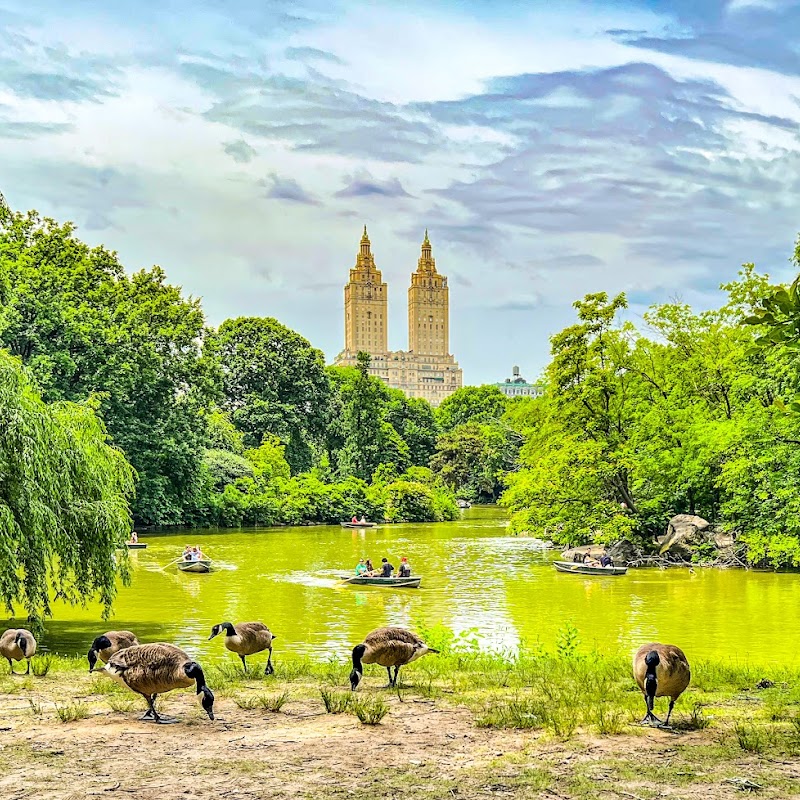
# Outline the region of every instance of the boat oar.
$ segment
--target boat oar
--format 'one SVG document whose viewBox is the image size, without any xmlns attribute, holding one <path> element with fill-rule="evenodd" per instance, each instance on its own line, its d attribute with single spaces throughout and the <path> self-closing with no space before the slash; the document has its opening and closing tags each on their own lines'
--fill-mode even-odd
<svg viewBox="0 0 800 800">
<path fill-rule="evenodd" d="M 166 567 L 174 564 L 178 562 L 183 560 L 183 559 L 182 555 L 181 557 L 177 558 L 166 564 L 162 567 L 158 568 L 162 571 L 166 569 Z"/>
</svg>

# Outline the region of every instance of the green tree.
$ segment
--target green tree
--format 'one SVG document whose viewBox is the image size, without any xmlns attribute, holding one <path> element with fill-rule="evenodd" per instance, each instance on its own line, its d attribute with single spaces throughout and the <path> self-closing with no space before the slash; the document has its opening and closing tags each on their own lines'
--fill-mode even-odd
<svg viewBox="0 0 800 800">
<path fill-rule="evenodd" d="M 518 434 L 497 424 L 480 424 L 476 422 L 470 422 L 459 426 L 441 436 L 437 445 L 437 451 L 431 461 L 431 467 L 444 483 L 462 497 L 477 502 L 496 502 L 503 488 L 503 479 L 507 471 L 514 469 L 521 439 Z"/>
<path fill-rule="evenodd" d="M 384 444 L 392 444 L 395 451 L 399 449 L 398 437 L 388 435 L 382 416 L 387 390 L 379 380 L 369 375 L 370 355 L 361 351 L 357 355 L 358 363 L 355 380 L 345 390 L 343 400 L 343 445 L 339 460 L 340 469 L 343 475 L 351 476 L 368 481 L 380 463 L 391 460 L 384 457 Z"/>
<path fill-rule="evenodd" d="M 463 387 L 444 399 L 436 411 L 436 418 L 442 431 L 447 432 L 458 426 L 471 422 L 489 422 L 498 420 L 503 416 L 508 404 L 508 399 L 497 387 L 489 385 Z"/>
<path fill-rule="evenodd" d="M 237 428 L 244 433 L 245 445 L 257 448 L 266 434 L 277 435 L 286 446 L 286 456 L 294 474 L 305 471 L 312 466 L 315 447 L 323 443 L 330 387 L 321 351 L 312 347 L 306 339 L 271 318 L 242 317 L 224 322 L 208 342 L 207 352 L 220 363 L 223 373 L 224 407 Z"/>
<path fill-rule="evenodd" d="M 90 406 L 61 402 L 49 405 L 43 402 L 23 370 L 19 361 L 0 349 L 0 493 L 0 597 L 11 615 L 16 603 L 22 606 L 37 629 L 50 612 L 50 594 L 76 604 L 98 597 L 108 615 L 115 595 L 117 576 L 128 579 L 126 552 L 116 550 L 130 535 L 131 519 L 128 501 L 133 493 L 133 471 L 120 451 L 110 445 L 101 421 Z"/>
<path fill-rule="evenodd" d="M 147 523 L 180 523 L 197 492 L 206 429 L 202 415 L 214 394 L 216 378 L 213 366 L 200 356 L 205 324 L 198 300 L 183 298 L 179 288 L 169 285 L 160 267 L 126 276 L 115 254 L 100 247 L 92 249 L 75 237 L 72 224 L 61 225 L 32 213 L 6 215 L 0 222 L 0 286 L 6 287 L 0 294 L 0 345 L 22 358 L 40 386 L 45 400 L 81 401 L 96 395 L 108 431 L 137 471 L 138 483 L 134 509 L 136 518 Z"/>
</svg>

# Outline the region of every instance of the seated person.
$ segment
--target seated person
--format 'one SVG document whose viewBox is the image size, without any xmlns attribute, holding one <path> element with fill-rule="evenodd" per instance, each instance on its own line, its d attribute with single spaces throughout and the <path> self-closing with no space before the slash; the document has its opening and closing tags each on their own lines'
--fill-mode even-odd
<svg viewBox="0 0 800 800">
<path fill-rule="evenodd" d="M 360 520 L 357 521 L 361 524 L 365 524 L 366 522 L 365 516 L 362 513 L 362 516 Z"/>
<path fill-rule="evenodd" d="M 600 566 L 605 567 L 613 566 L 613 561 L 611 557 L 604 551 L 600 559 Z"/>
<path fill-rule="evenodd" d="M 407 578 L 411 577 L 411 570 L 410 566 L 406 557 L 401 557 L 401 563 L 398 570 L 397 576 L 403 578 Z"/>
<path fill-rule="evenodd" d="M 360 576 L 366 573 L 368 570 L 363 558 L 362 558 L 356 566 L 355 571 L 356 576 Z"/>
<path fill-rule="evenodd" d="M 191 560 L 191 554 L 192 550 L 190 546 L 188 544 L 184 549 L 182 557 L 184 561 L 188 561 Z"/>
<path fill-rule="evenodd" d="M 369 577 L 377 573 L 370 559 L 366 559 L 366 573 Z"/>
<path fill-rule="evenodd" d="M 389 563 L 387 558 L 383 556 L 382 561 L 381 572 L 380 577 L 388 578 L 392 577 L 392 574 L 394 570 L 394 566 Z"/>
<path fill-rule="evenodd" d="M 354 514 L 351 521 L 352 524 L 356 524 L 358 521 L 357 516 Z"/>
<path fill-rule="evenodd" d="M 136 531 L 131 532 L 130 543 L 134 544 L 138 542 L 138 535 Z"/>
</svg>

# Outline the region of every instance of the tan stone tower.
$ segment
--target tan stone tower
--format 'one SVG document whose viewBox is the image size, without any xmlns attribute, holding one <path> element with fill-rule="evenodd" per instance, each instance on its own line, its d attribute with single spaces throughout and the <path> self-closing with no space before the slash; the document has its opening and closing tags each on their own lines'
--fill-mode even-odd
<svg viewBox="0 0 800 800">
<path fill-rule="evenodd" d="M 365 225 L 355 266 L 350 272 L 350 279 L 344 290 L 345 302 L 345 351 L 356 354 L 360 351 L 376 354 L 386 353 L 388 348 L 387 323 L 388 296 L 386 283 L 382 282 L 382 274 L 376 267 Z"/>
<path fill-rule="evenodd" d="M 387 332 L 387 287 L 375 265 L 365 226 L 355 268 L 350 270 L 350 281 L 345 287 L 345 347 L 336 357 L 333 363 L 339 366 L 356 366 L 358 351 L 364 351 L 372 356 L 369 372 L 392 388 L 400 389 L 410 398 L 423 398 L 435 406 L 462 386 L 463 373 L 453 355 L 449 355 L 449 299 L 447 278 L 437 273 L 427 229 L 417 269 L 412 275 L 408 295 L 409 351 L 389 351 Z"/>
<path fill-rule="evenodd" d="M 449 355 L 449 292 L 447 284 L 447 278 L 437 273 L 427 230 L 426 230 L 417 269 L 411 276 L 411 285 L 408 292 L 409 349 L 413 353 L 421 355 Z"/>
</svg>

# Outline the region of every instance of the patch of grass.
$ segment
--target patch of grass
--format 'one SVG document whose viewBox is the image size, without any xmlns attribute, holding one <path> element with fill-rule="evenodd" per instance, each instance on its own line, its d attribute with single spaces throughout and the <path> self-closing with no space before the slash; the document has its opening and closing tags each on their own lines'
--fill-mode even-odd
<svg viewBox="0 0 800 800">
<path fill-rule="evenodd" d="M 688 718 L 679 719 L 675 721 L 671 721 L 671 725 L 675 730 L 686 731 L 693 731 L 707 729 L 711 724 L 710 718 L 706 717 L 703 711 L 703 704 L 699 703 L 695 703 L 690 713 Z"/>
<path fill-rule="evenodd" d="M 44 677 L 47 675 L 54 663 L 54 656 L 48 653 L 35 658 L 31 662 L 31 672 L 37 677 Z"/>
<path fill-rule="evenodd" d="M 110 708 L 114 711 L 120 713 L 132 712 L 137 706 L 137 702 L 133 698 L 116 696 L 111 696 L 107 701 Z"/>
<path fill-rule="evenodd" d="M 734 727 L 734 730 L 739 747 L 746 752 L 755 753 L 763 753 L 765 746 L 765 738 L 761 730 L 752 724 L 744 722 L 737 722 Z"/>
<path fill-rule="evenodd" d="M 43 712 L 43 708 L 41 703 L 36 699 L 32 698 L 28 698 L 28 701 L 31 715 L 36 716 L 41 716 Z"/>
<path fill-rule="evenodd" d="M 86 718 L 89 716 L 89 705 L 81 701 L 77 701 L 62 705 L 56 704 L 56 712 L 57 716 L 62 723 L 67 723 Z"/>
<path fill-rule="evenodd" d="M 289 699 L 290 694 L 287 690 L 280 693 L 274 694 L 259 693 L 243 696 L 234 696 L 233 700 L 239 708 L 250 710 L 261 708 L 273 712 L 279 712 Z"/>
<path fill-rule="evenodd" d="M 282 691 L 284 692 L 267 695 L 261 695 L 260 700 L 261 707 L 268 711 L 276 713 L 280 712 L 284 705 L 288 702 L 290 695 L 288 691 Z"/>
<path fill-rule="evenodd" d="M 351 692 L 336 690 L 321 689 L 320 694 L 327 713 L 344 713 L 351 707 L 353 700 L 353 696 Z"/>
<path fill-rule="evenodd" d="M 379 697 L 369 696 L 354 696 L 349 704 L 350 710 L 363 724 L 373 725 L 379 724 L 384 717 L 389 711 L 389 706 L 386 701 Z"/>
<path fill-rule="evenodd" d="M 495 728 L 530 729 L 540 729 L 545 726 L 546 716 L 542 709 L 540 701 L 528 699 L 516 699 L 509 701 L 502 701 L 491 704 L 475 716 L 474 721 L 478 727 Z"/>
<path fill-rule="evenodd" d="M 607 703 L 601 702 L 596 711 L 596 724 L 598 731 L 601 735 L 617 735 L 621 733 L 625 730 L 626 726 L 625 716 L 622 711 L 609 706 Z"/>
</svg>

